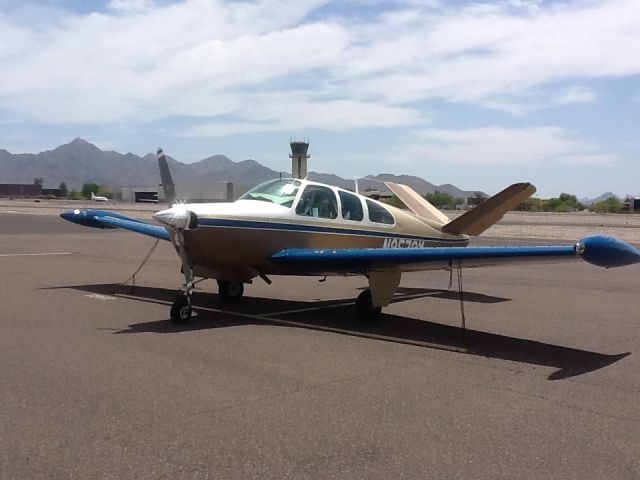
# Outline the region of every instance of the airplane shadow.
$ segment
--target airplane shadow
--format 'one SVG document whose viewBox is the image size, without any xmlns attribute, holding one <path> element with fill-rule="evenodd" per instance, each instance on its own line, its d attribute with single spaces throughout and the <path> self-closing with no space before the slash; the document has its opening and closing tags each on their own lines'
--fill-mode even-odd
<svg viewBox="0 0 640 480">
<path fill-rule="evenodd" d="M 252 324 L 261 324 L 317 330 L 386 341 L 454 351 L 459 353 L 556 368 L 548 380 L 560 380 L 592 372 L 610 365 L 628 356 L 630 352 L 615 354 L 605 354 L 458 327 L 384 313 L 377 322 L 367 323 L 354 319 L 354 299 L 344 299 L 324 301 L 294 301 L 246 296 L 238 303 L 224 303 L 216 294 L 195 291 L 193 296 L 194 316 L 187 326 L 175 326 L 169 319 L 128 325 L 128 329 L 114 332 L 120 334 L 151 332 L 156 333 L 177 333 L 192 330 L 212 329 Z M 170 306 L 178 294 L 175 290 L 160 288 L 115 284 L 98 284 L 54 287 L 48 289 L 75 289 L 91 293 Z M 419 298 L 434 297 L 459 301 L 458 292 L 433 289 L 401 288 L 393 300 L 394 303 Z M 463 292 L 465 302 L 494 303 L 510 300 L 471 292 Z"/>
</svg>

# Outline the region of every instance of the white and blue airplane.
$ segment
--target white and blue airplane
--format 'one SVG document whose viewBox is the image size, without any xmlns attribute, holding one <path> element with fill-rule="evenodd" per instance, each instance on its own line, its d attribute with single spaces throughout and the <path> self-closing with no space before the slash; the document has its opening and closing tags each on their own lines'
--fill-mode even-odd
<svg viewBox="0 0 640 480">
<path fill-rule="evenodd" d="M 258 276 L 270 284 L 269 275 L 365 275 L 370 286 L 356 300 L 356 315 L 362 319 L 374 318 L 389 304 L 401 281 L 402 273 L 412 271 L 443 270 L 533 262 L 542 263 L 582 260 L 606 268 L 624 266 L 640 262 L 640 250 L 618 238 L 602 235 L 587 236 L 570 245 L 522 246 L 468 246 L 470 235 L 478 235 L 495 223 L 507 212 L 535 192 L 535 187 L 527 182 L 514 184 L 452 221 L 408 186 L 390 183 L 385 184 L 408 207 L 409 211 L 396 208 L 347 190 L 303 179 L 288 178 L 269 181 L 250 190 L 236 201 L 228 203 L 176 203 L 175 187 L 163 151 L 158 149 L 158 159 L 162 182 L 170 208 L 157 212 L 152 217 L 163 225 L 156 225 L 105 210 L 79 209 L 63 212 L 60 217 L 77 224 L 98 228 L 121 228 L 171 242 L 179 255 L 184 276 L 183 292 L 171 306 L 171 320 L 177 324 L 185 324 L 192 316 L 192 298 L 195 277 L 217 279 L 220 297 L 226 300 L 238 300 L 243 294 L 245 285 Z"/>
<path fill-rule="evenodd" d="M 105 196 L 99 196 L 94 194 L 96 193 L 92 192 L 91 193 L 91 200 L 95 201 L 96 202 L 108 202 L 109 199 Z"/>
</svg>

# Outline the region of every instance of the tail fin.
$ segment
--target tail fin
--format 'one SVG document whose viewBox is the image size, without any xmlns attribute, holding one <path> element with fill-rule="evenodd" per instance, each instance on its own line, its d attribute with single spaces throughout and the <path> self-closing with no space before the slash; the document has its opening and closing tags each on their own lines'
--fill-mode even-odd
<svg viewBox="0 0 640 480">
<path fill-rule="evenodd" d="M 518 183 L 510 186 L 454 220 L 448 223 L 443 227 L 443 231 L 452 234 L 458 234 L 479 235 L 502 218 L 504 214 L 515 207 L 520 203 L 533 194 L 536 190 L 535 186 L 529 183 Z"/>
<path fill-rule="evenodd" d="M 438 224 L 444 225 L 450 222 L 450 219 L 443 213 L 430 203 L 423 197 L 410 187 L 405 185 L 388 182 L 384 182 L 386 187 L 400 199 L 414 214 L 423 219 L 434 221 Z"/>
<path fill-rule="evenodd" d="M 161 148 L 158 148 L 157 154 L 157 158 L 159 166 L 162 185 L 165 195 L 166 200 L 169 206 L 173 206 L 176 202 L 175 185 L 171 175 L 166 157 Z"/>
<path fill-rule="evenodd" d="M 93 191 L 91 191 L 91 199 L 93 200 L 95 199 L 95 195 Z"/>
</svg>

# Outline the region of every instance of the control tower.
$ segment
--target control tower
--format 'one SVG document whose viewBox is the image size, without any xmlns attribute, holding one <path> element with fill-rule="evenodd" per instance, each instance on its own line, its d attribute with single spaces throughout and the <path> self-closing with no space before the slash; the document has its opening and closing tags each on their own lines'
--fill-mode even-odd
<svg viewBox="0 0 640 480">
<path fill-rule="evenodd" d="M 292 159 L 292 177 L 302 179 L 307 176 L 307 161 L 310 156 L 308 153 L 309 143 L 308 141 L 291 141 L 290 145 L 292 153 L 288 156 Z"/>
</svg>

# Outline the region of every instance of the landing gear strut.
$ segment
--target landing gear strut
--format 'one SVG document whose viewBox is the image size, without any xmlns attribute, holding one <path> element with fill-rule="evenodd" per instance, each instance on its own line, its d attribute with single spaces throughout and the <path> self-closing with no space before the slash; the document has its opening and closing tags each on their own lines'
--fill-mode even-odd
<svg viewBox="0 0 640 480">
<path fill-rule="evenodd" d="M 194 284 L 193 279 L 193 270 L 192 265 L 186 251 L 184 240 L 184 229 L 176 229 L 176 233 L 175 237 L 182 264 L 182 270 L 184 275 L 185 281 L 183 285 L 183 295 L 175 300 L 171 308 L 171 320 L 177 325 L 183 325 L 189 322 L 192 312 L 191 298 Z"/>
<path fill-rule="evenodd" d="M 358 296 L 355 304 L 356 314 L 358 320 L 366 322 L 371 322 L 377 320 L 381 312 L 382 307 L 374 307 L 373 304 L 370 290 L 365 290 Z"/>
<path fill-rule="evenodd" d="M 241 298 L 244 292 L 244 284 L 241 282 L 235 282 L 222 280 L 218 280 L 219 294 L 222 300 L 230 302 L 235 301 Z"/>
</svg>

